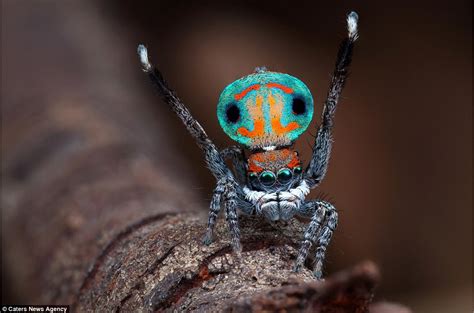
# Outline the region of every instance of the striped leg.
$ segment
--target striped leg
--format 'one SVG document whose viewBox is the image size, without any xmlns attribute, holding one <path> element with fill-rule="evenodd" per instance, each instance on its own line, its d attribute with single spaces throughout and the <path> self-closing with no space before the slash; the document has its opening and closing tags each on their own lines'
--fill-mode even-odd
<svg viewBox="0 0 474 313">
<path fill-rule="evenodd" d="M 246 178 L 247 172 L 247 166 L 244 151 L 243 149 L 237 146 L 231 146 L 220 151 L 220 154 L 223 160 L 231 159 L 235 172 L 236 177 L 239 182 L 245 184 L 247 180 Z"/>
<path fill-rule="evenodd" d="M 317 200 L 307 202 L 300 208 L 298 214 L 305 217 L 312 215 L 309 225 L 304 235 L 304 238 L 295 263 L 294 271 L 299 271 L 303 265 L 307 257 L 310 248 L 313 243 L 316 245 L 316 249 L 315 264 L 313 272 L 315 276 L 319 281 L 322 277 L 322 269 L 325 256 L 325 252 L 332 236 L 332 234 L 337 225 L 337 218 L 338 216 L 335 208 L 329 202 Z"/>
<path fill-rule="evenodd" d="M 227 220 L 231 237 L 231 241 L 232 247 L 235 253 L 240 256 L 242 250 L 240 240 L 240 231 L 238 223 L 237 207 L 238 201 L 238 197 L 235 188 L 232 184 L 227 184 L 224 196 L 224 204 L 226 216 L 226 220 Z"/>
<path fill-rule="evenodd" d="M 210 208 L 207 228 L 206 233 L 203 239 L 203 244 L 207 245 L 211 244 L 213 240 L 213 232 L 219 212 L 220 212 L 222 195 L 225 190 L 225 183 L 219 181 L 213 193 L 212 199 L 210 204 Z"/>
<path fill-rule="evenodd" d="M 210 206 L 209 218 L 206 233 L 203 239 L 203 244 L 209 245 L 213 240 L 213 233 L 217 218 L 221 208 L 221 203 L 223 203 L 225 209 L 225 213 L 231 235 L 231 241 L 233 249 L 238 255 L 241 251 L 240 236 L 240 230 L 238 224 L 237 208 L 239 199 L 236 190 L 236 188 L 232 181 L 223 179 L 218 181 L 218 184 L 214 191 Z"/>
<path fill-rule="evenodd" d="M 358 37 L 358 15 L 354 12 L 350 12 L 347 17 L 347 21 L 348 37 L 341 43 L 327 97 L 324 106 L 322 117 L 322 122 L 318 130 L 317 135 L 313 149 L 312 158 L 305 172 L 305 177 L 310 183 L 311 188 L 318 184 L 324 177 L 326 173 L 331 152 L 332 142 L 332 132 L 333 122 L 338 102 L 348 75 L 349 67 L 351 63 L 352 53 L 355 42 Z"/>
<path fill-rule="evenodd" d="M 244 165 L 239 159 L 243 159 L 243 152 L 237 148 L 224 151 L 222 155 L 218 151 L 214 143 L 211 141 L 202 127 L 193 117 L 188 109 L 177 96 L 173 90 L 169 87 L 160 71 L 149 63 L 147 50 L 144 45 L 139 45 L 137 51 L 144 71 L 158 90 L 164 100 L 178 116 L 180 118 L 191 135 L 196 141 L 199 147 L 203 150 L 207 166 L 218 181 L 217 186 L 212 199 L 209 216 L 208 227 L 202 242 L 209 244 L 212 240 L 213 231 L 220 208 L 220 204 L 223 200 L 226 211 L 226 217 L 228 221 L 232 239 L 232 246 L 236 252 L 240 252 L 240 232 L 238 227 L 237 214 L 237 191 L 242 195 L 242 191 L 233 174 L 227 166 L 223 158 L 227 155 L 234 155 L 234 164 L 238 165 L 237 171 L 240 176 L 244 175 L 242 167 Z"/>
<path fill-rule="evenodd" d="M 327 210 L 325 222 L 323 227 L 319 233 L 315 241 L 316 249 L 315 259 L 313 273 L 318 280 L 322 280 L 322 273 L 327 246 L 328 246 L 332 237 L 334 231 L 337 226 L 338 216 L 336 209 L 330 203 L 324 202 L 324 205 L 327 206 Z"/>
</svg>

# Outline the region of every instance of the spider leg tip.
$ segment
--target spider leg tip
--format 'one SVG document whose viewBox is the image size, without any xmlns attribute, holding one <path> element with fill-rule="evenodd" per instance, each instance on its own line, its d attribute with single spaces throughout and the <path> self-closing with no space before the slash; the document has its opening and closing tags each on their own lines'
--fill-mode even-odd
<svg viewBox="0 0 474 313">
<path fill-rule="evenodd" d="M 358 14 L 354 11 L 351 11 L 347 16 L 347 22 L 348 34 L 350 38 L 354 40 L 357 39 L 358 35 L 358 22 L 359 18 Z"/>
<path fill-rule="evenodd" d="M 147 48 L 142 44 L 139 44 L 137 50 L 138 56 L 139 54 L 140 61 L 145 71 L 149 71 L 152 67 L 150 63 L 149 64 Z"/>
</svg>

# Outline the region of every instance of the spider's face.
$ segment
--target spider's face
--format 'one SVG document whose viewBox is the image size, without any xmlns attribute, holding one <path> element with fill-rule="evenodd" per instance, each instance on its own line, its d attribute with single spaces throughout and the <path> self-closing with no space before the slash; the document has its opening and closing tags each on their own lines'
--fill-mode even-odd
<svg viewBox="0 0 474 313">
<path fill-rule="evenodd" d="M 227 86 L 221 94 L 217 109 L 217 113 L 220 125 L 231 138 L 251 149 L 285 146 L 289 145 L 303 133 L 311 122 L 313 111 L 313 98 L 307 86 L 300 80 L 287 74 L 272 72 L 259 72 L 244 77 Z"/>
</svg>

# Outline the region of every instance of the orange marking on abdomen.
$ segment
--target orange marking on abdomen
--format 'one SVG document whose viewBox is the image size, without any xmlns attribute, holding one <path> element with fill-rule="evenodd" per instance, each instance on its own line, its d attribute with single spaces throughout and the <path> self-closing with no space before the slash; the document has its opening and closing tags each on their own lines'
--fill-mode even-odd
<svg viewBox="0 0 474 313">
<path fill-rule="evenodd" d="M 268 83 L 267 82 L 266 87 L 271 88 L 278 88 L 282 90 L 284 92 L 288 94 L 290 94 L 294 92 L 293 89 L 288 87 L 281 84 L 275 83 Z"/>
<path fill-rule="evenodd" d="M 255 107 L 251 109 L 249 109 L 249 112 L 254 122 L 254 129 L 251 131 L 244 127 L 241 127 L 237 129 L 237 133 L 241 135 L 249 138 L 253 138 L 261 136 L 264 134 L 264 127 L 265 123 L 263 115 L 262 106 L 263 101 L 262 96 L 258 95 L 257 94 Z"/>
<path fill-rule="evenodd" d="M 280 135 L 284 134 L 295 129 L 299 128 L 301 126 L 296 122 L 290 122 L 288 125 L 284 126 L 281 124 L 281 120 L 283 105 L 281 101 L 277 102 L 271 93 L 268 98 L 270 106 L 271 122 L 272 129 L 275 134 Z"/>
<path fill-rule="evenodd" d="M 243 127 L 238 128 L 237 132 L 243 136 L 251 138 L 254 138 L 260 136 L 264 133 L 264 122 L 260 120 L 256 120 L 254 123 L 254 130 L 250 131 L 247 128 Z"/>
<path fill-rule="evenodd" d="M 284 126 L 282 126 L 282 125 L 279 118 L 275 119 L 272 119 L 271 123 L 273 131 L 278 135 L 284 134 L 288 132 L 296 129 L 300 127 L 298 123 L 294 122 L 290 122 L 288 125 Z"/>
<path fill-rule="evenodd" d="M 246 96 L 248 92 L 252 91 L 253 90 L 257 90 L 261 87 L 260 86 L 258 83 L 247 88 L 241 92 L 237 94 L 234 95 L 235 100 L 240 100 Z"/>
</svg>

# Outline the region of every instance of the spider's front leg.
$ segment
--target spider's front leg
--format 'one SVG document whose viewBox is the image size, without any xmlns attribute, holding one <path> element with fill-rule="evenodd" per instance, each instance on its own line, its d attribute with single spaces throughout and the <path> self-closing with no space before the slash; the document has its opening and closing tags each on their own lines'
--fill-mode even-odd
<svg viewBox="0 0 474 313">
<path fill-rule="evenodd" d="M 222 203 L 224 205 L 226 217 L 231 235 L 234 251 L 239 252 L 241 251 L 240 242 L 240 232 L 237 221 L 237 206 L 248 214 L 251 214 L 253 209 L 253 205 L 243 200 L 239 197 L 237 192 L 239 188 L 235 184 L 231 177 L 224 177 L 223 179 L 218 180 L 216 188 L 214 190 L 210 206 L 207 230 L 203 239 L 203 243 L 207 245 L 211 244 L 213 240 L 213 232 Z M 235 146 L 231 146 L 221 151 L 220 155 L 223 160 L 231 159 L 238 179 L 243 184 L 246 180 L 246 165 L 244 152 L 242 148 Z"/>
<path fill-rule="evenodd" d="M 225 192 L 225 188 L 226 184 L 224 180 L 222 181 L 218 181 L 215 189 L 214 189 L 210 205 L 209 217 L 208 218 L 208 223 L 205 235 L 203 239 L 203 244 L 207 245 L 211 244 L 213 240 L 213 233 L 214 229 L 221 206 L 222 198 L 223 193 Z"/>
<path fill-rule="evenodd" d="M 318 280 L 322 280 L 322 271 L 325 253 L 337 224 L 338 216 L 337 212 L 334 206 L 328 202 L 319 200 L 312 200 L 314 201 L 309 201 L 299 208 L 297 214 L 304 217 L 308 217 L 311 216 L 311 220 L 307 229 L 304 234 L 304 238 L 295 263 L 294 271 L 298 272 L 304 264 L 312 244 L 315 244 L 316 250 L 313 274 Z"/>
<path fill-rule="evenodd" d="M 238 188 L 232 180 L 224 178 L 219 180 L 213 194 L 211 202 L 208 223 L 206 233 L 203 239 L 203 244 L 209 245 L 213 240 L 213 233 L 217 218 L 222 204 L 225 209 L 225 214 L 231 236 L 231 241 L 233 249 L 239 255 L 241 251 L 240 236 L 240 230 L 238 224 L 237 206 L 241 201 L 238 195 Z"/>
</svg>

